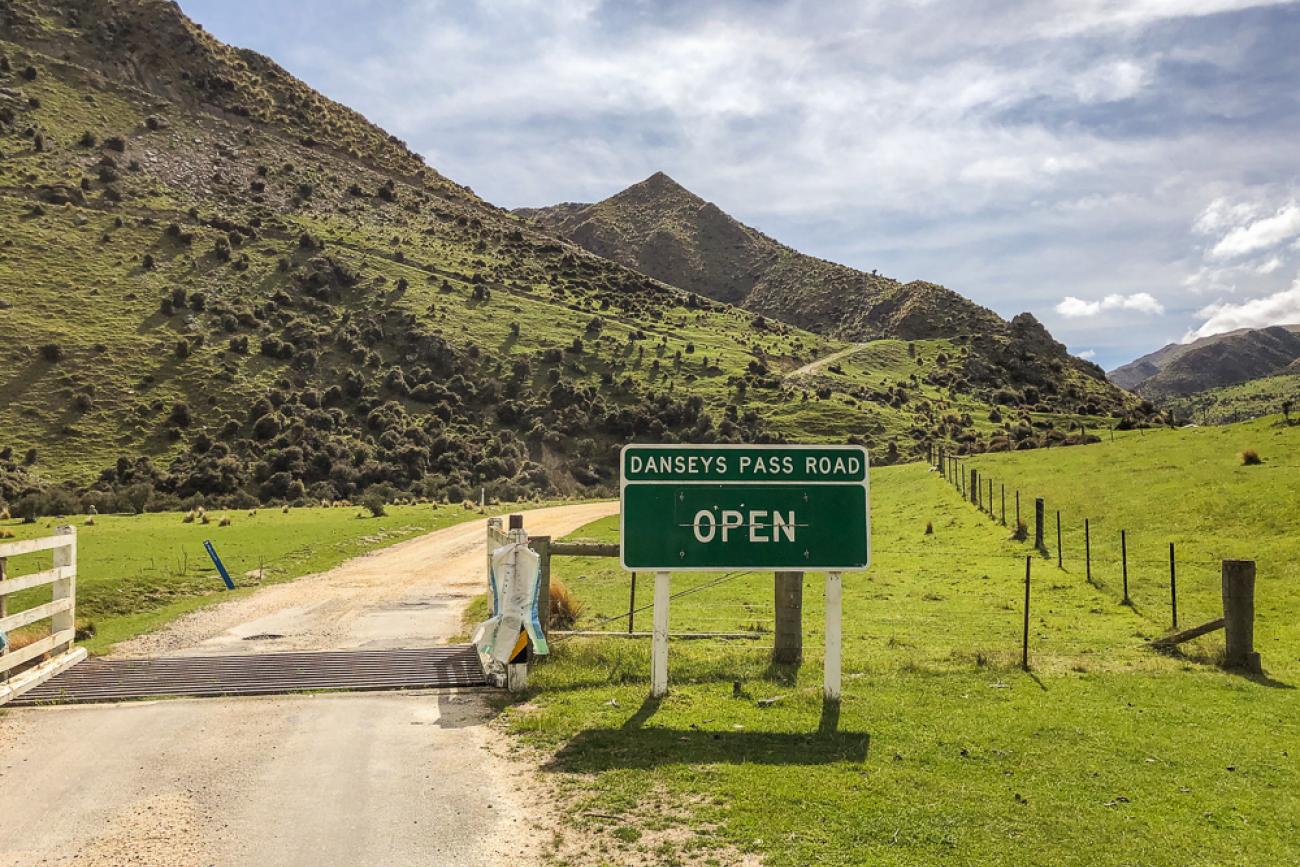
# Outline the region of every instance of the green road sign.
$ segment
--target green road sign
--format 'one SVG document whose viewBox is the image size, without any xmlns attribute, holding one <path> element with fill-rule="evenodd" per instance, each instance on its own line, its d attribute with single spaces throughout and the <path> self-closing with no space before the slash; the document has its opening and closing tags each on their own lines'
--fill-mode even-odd
<svg viewBox="0 0 1300 867">
<path fill-rule="evenodd" d="M 865 568 L 869 562 L 867 451 L 859 446 L 744 446 L 628 445 L 621 453 L 621 550 L 624 569 L 658 571 L 753 569 L 776 570 L 837 570 Z"/>
</svg>

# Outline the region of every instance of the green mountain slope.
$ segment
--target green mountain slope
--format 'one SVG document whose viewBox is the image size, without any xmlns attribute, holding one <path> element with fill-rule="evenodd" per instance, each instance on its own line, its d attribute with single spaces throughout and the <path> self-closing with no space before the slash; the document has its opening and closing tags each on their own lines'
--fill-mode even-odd
<svg viewBox="0 0 1300 867">
<path fill-rule="evenodd" d="M 907 361 L 789 382 L 784 374 L 845 344 L 682 291 L 554 238 L 434 172 L 402 144 L 351 111 L 315 93 L 264 57 L 224 46 L 161 0 L 0 0 L 0 498 L 13 503 L 53 482 L 67 482 L 103 510 L 205 499 L 227 501 L 355 498 L 368 490 L 457 499 L 486 486 L 489 497 L 608 492 L 616 481 L 615 452 L 628 439 L 724 441 L 806 438 L 865 441 L 883 461 L 918 453 L 930 439 L 947 438 L 981 450 L 1001 436 L 985 420 L 995 399 L 1007 404 L 1004 442 L 1023 428 L 1027 446 L 1068 434 L 1074 417 L 1129 413 L 1132 398 L 1075 369 L 1040 386 L 1035 359 L 1013 358 L 1003 337 L 994 349 L 1026 376 L 1004 376 L 975 338 L 942 339 L 911 356 L 904 341 L 892 343 Z M 1028 338 L 1045 340 L 1032 323 L 1021 323 Z"/>
<path fill-rule="evenodd" d="M 975 337 L 974 354 L 989 369 L 982 378 L 986 383 L 1000 380 L 1057 390 L 1073 375 L 1102 379 L 1101 368 L 1071 356 L 1027 313 L 1011 323 L 943 286 L 918 280 L 905 284 L 874 272 L 870 274 L 803 254 L 738 221 L 660 172 L 597 204 L 568 203 L 549 208 L 517 209 L 515 213 L 588 249 L 675 286 L 813 331 L 853 341 L 887 338 L 915 339 Z M 1111 403 L 1122 400 L 1112 393 Z"/>
</svg>

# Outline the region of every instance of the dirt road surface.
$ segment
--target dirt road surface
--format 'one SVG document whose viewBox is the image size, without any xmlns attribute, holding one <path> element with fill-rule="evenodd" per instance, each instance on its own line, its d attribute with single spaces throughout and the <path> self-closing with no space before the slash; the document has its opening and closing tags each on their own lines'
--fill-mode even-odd
<svg viewBox="0 0 1300 867">
<path fill-rule="evenodd" d="M 537 835 L 526 829 L 548 817 L 531 802 L 527 769 L 503 757 L 483 694 L 419 692 L 142 702 L 0 712 L 0 864 L 107 865 L 493 865 L 525 859 Z M 484 586 L 484 521 L 478 520 L 414 539 L 311 576 L 196 613 L 120 649 L 128 655 L 248 653 L 281 650 L 418 647 L 444 643 L 459 630 L 462 609 Z M 593 503 L 528 512 L 525 524 L 531 535 L 561 535 L 617 510 L 617 503 Z"/>
<path fill-rule="evenodd" d="M 868 343 L 858 343 L 813 361 L 785 375 L 787 381 L 816 374 L 829 365 L 852 355 L 866 347 Z"/>
</svg>

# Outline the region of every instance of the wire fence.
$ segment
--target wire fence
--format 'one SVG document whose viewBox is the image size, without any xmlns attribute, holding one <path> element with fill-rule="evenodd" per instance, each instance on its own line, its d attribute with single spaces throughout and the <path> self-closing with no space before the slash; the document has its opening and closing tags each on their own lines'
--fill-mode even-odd
<svg viewBox="0 0 1300 867">
<path fill-rule="evenodd" d="M 1047 498 L 1026 495 L 1019 488 L 987 474 L 936 448 L 931 455 L 933 469 L 968 503 L 995 523 L 1007 527 L 1013 539 L 1023 542 L 1036 557 L 1065 574 L 1077 575 L 1111 601 L 1126 605 L 1155 627 L 1168 629 L 1219 616 L 1219 581 L 1222 559 L 1181 551 L 1178 542 L 1141 530 L 1135 532 L 1105 515 L 1080 517 L 1051 506 Z"/>
<path fill-rule="evenodd" d="M 866 613 L 857 622 L 871 624 L 845 640 L 870 645 L 883 645 L 906 665 L 1029 665 L 1035 660 L 1050 668 L 1052 658 L 1079 670 L 1111 664 L 1118 641 L 1137 651 L 1165 631 L 1221 617 L 1219 582 L 1221 560 L 1180 550 L 1180 543 L 1117 525 L 1111 518 L 1076 517 L 995 478 L 991 478 L 935 450 L 933 466 L 961 498 L 1009 534 L 988 548 L 943 542 L 936 534 L 914 542 L 894 540 L 872 546 L 873 568 L 862 581 L 844 582 L 845 604 Z M 773 572 L 735 571 L 699 580 L 670 594 L 672 601 L 694 596 L 694 603 L 672 607 L 672 634 L 707 633 L 724 642 L 744 634 L 759 637 L 754 649 L 770 653 L 775 622 Z M 576 629 L 646 634 L 652 605 L 648 580 L 629 585 L 627 573 L 573 561 L 557 571 L 587 605 Z M 820 595 L 814 591 L 804 614 L 803 633 L 814 643 L 821 631 Z M 926 561 L 927 580 L 916 582 L 914 558 Z M 949 576 L 934 565 L 935 557 L 954 565 Z M 673 583 L 692 580 L 690 573 L 675 573 Z M 1130 619 L 1131 629 L 1115 617 L 1122 612 Z"/>
</svg>

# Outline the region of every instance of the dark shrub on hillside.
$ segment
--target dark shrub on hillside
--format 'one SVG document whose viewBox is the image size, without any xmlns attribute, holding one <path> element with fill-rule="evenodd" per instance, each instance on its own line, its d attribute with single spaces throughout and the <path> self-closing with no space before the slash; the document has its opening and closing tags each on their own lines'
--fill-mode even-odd
<svg viewBox="0 0 1300 867">
<path fill-rule="evenodd" d="M 382 517 L 386 515 L 386 505 L 384 496 L 380 492 L 372 490 L 367 492 L 362 499 L 362 504 L 373 517 Z"/>
<path fill-rule="evenodd" d="M 1247 448 L 1241 452 L 1240 456 L 1242 465 L 1259 465 L 1264 462 L 1258 452 L 1253 448 Z"/>
<path fill-rule="evenodd" d="M 260 440 L 268 440 L 277 435 L 282 428 L 282 421 L 280 417 L 273 413 L 268 413 L 257 420 L 254 425 L 254 435 Z"/>
<path fill-rule="evenodd" d="M 53 363 L 60 361 L 64 358 L 64 354 L 59 344 L 49 343 L 41 346 L 39 350 L 41 356 L 45 361 Z"/>
</svg>

